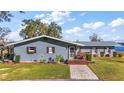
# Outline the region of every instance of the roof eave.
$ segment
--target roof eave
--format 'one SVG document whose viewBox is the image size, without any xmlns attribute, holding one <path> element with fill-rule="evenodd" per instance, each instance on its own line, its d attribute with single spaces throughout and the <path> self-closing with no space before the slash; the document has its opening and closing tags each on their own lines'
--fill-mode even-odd
<svg viewBox="0 0 124 93">
<path fill-rule="evenodd" d="M 76 43 L 74 43 L 74 42 L 61 39 L 59 39 L 57 38 L 44 35 L 40 36 L 28 39 L 16 42 L 15 43 L 7 44 L 5 47 L 18 44 L 20 43 L 27 42 L 31 40 L 33 40 L 45 37 L 56 40 L 64 42 L 73 44 L 79 46 L 84 46 L 84 44 Z"/>
</svg>

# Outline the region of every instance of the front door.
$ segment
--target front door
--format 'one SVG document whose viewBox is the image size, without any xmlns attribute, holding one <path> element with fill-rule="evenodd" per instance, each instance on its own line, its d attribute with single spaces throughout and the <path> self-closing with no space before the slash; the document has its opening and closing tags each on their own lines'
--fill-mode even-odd
<svg viewBox="0 0 124 93">
<path fill-rule="evenodd" d="M 69 46 L 69 59 L 74 59 L 75 57 L 75 46 Z"/>
</svg>

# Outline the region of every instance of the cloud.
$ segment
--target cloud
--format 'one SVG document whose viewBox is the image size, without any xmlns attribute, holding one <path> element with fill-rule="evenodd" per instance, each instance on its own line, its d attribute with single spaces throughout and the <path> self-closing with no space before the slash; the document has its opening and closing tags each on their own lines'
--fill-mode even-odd
<svg viewBox="0 0 124 93">
<path fill-rule="evenodd" d="M 82 29 L 79 27 L 74 27 L 74 28 L 66 30 L 65 32 L 69 34 L 76 34 L 80 33 Z"/>
<path fill-rule="evenodd" d="M 113 36 L 113 34 L 101 34 L 100 36 L 103 40 L 112 41 L 121 40 L 124 39 L 120 36 L 119 35 Z"/>
<path fill-rule="evenodd" d="M 63 12 L 56 11 L 52 12 L 49 16 L 50 19 L 51 17 L 51 20 L 59 22 L 57 21 L 61 21 L 64 17 L 69 17 L 69 16 L 71 12 Z"/>
<path fill-rule="evenodd" d="M 118 27 L 116 26 L 124 25 L 124 19 L 120 18 L 116 18 L 118 19 L 113 20 L 109 25 L 113 27 Z"/>
<path fill-rule="evenodd" d="M 86 33 L 91 33 L 91 31 L 89 30 L 87 30 Z"/>
<path fill-rule="evenodd" d="M 18 41 L 23 39 L 19 34 L 21 29 L 16 30 L 18 31 L 14 31 L 10 33 L 6 36 L 7 39 L 11 41 Z"/>
<path fill-rule="evenodd" d="M 67 20 L 71 22 L 76 20 L 76 18 L 70 18 Z"/>
<path fill-rule="evenodd" d="M 95 30 L 104 26 L 106 24 L 104 22 L 98 21 L 99 22 L 89 23 L 85 23 L 83 24 L 83 28 Z"/>
<path fill-rule="evenodd" d="M 103 39 L 107 39 L 105 38 L 109 37 L 111 36 L 109 34 L 105 34 L 101 35 L 102 40 Z"/>
<path fill-rule="evenodd" d="M 36 19 L 40 19 L 44 17 L 46 15 L 44 14 L 38 14 L 33 17 Z"/>
<path fill-rule="evenodd" d="M 116 32 L 117 30 L 116 29 L 112 29 L 111 32 Z"/>
<path fill-rule="evenodd" d="M 35 15 L 35 18 L 40 18 L 41 20 L 41 22 L 47 23 L 50 24 L 48 23 L 55 21 L 53 22 L 57 22 L 59 25 L 63 25 L 65 22 L 70 21 L 71 22 L 77 20 L 75 18 L 71 17 L 71 14 L 70 16 L 71 12 L 65 11 L 55 11 L 45 14 L 41 14 L 37 15 L 39 14 Z"/>
<path fill-rule="evenodd" d="M 88 12 L 83 12 L 79 15 L 81 16 L 85 16 Z"/>
<path fill-rule="evenodd" d="M 121 37 L 121 36 L 116 36 L 111 39 L 114 41 L 123 39 Z"/>
</svg>

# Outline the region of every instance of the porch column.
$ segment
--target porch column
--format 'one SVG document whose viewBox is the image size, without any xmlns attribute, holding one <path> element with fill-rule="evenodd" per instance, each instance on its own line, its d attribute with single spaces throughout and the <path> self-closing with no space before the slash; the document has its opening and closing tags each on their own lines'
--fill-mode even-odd
<svg viewBox="0 0 124 93">
<path fill-rule="evenodd" d="M 111 48 L 110 53 L 110 57 L 113 57 L 113 50 Z"/>
<path fill-rule="evenodd" d="M 1 48 L 1 60 L 5 59 L 4 58 L 3 51 L 5 49 Z"/>
<path fill-rule="evenodd" d="M 80 48 L 79 46 L 76 46 L 76 56 Z"/>
<path fill-rule="evenodd" d="M 97 49 L 97 54 L 99 58 L 100 56 L 100 49 Z"/>
<path fill-rule="evenodd" d="M 10 52 L 10 50 L 8 46 L 7 48 L 7 54 L 11 53 Z"/>
</svg>

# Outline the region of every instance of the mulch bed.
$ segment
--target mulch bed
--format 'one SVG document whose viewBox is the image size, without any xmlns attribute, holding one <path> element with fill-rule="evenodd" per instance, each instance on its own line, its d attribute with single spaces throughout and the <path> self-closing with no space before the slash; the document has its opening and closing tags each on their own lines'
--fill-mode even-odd
<svg viewBox="0 0 124 93">
<path fill-rule="evenodd" d="M 90 62 L 86 60 L 82 60 L 72 59 L 74 60 L 70 60 L 69 59 L 68 64 L 73 65 L 78 65 L 76 64 L 81 65 L 86 65 L 90 63 Z"/>
</svg>

